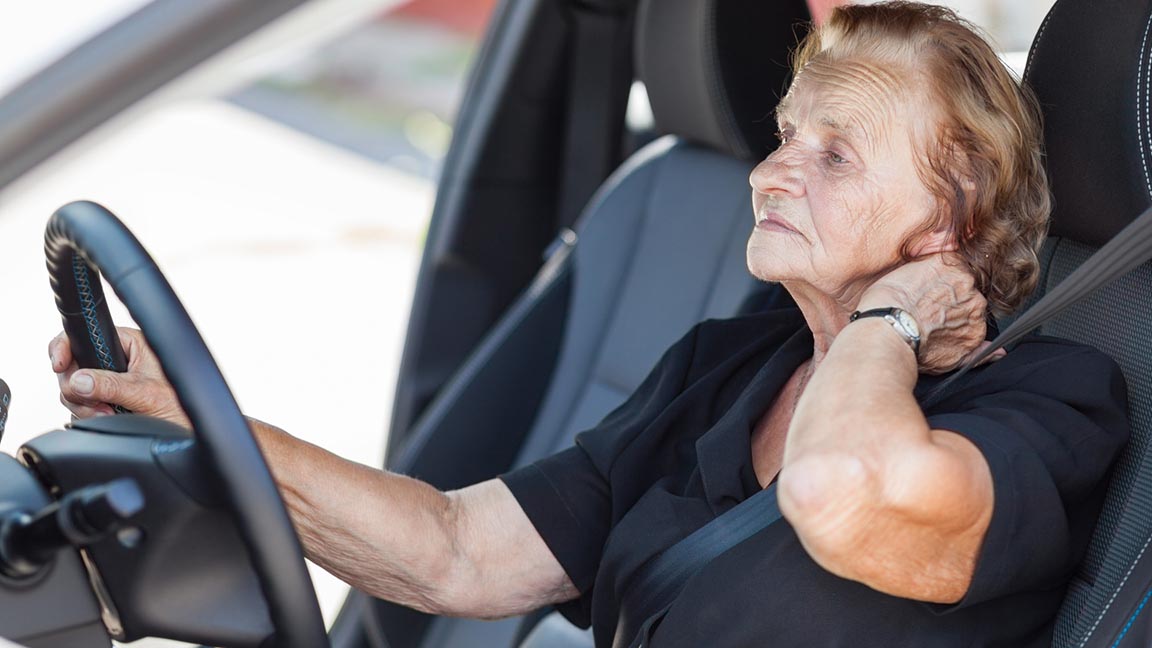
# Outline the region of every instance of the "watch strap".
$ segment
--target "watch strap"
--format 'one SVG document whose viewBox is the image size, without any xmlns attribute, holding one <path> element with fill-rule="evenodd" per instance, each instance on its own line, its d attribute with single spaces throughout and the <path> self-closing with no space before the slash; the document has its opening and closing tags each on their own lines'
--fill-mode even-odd
<svg viewBox="0 0 1152 648">
<path fill-rule="evenodd" d="M 895 307 L 888 307 L 886 308 L 876 308 L 863 311 L 857 310 L 850 315 L 849 321 L 853 322 L 863 318 L 875 317 L 879 317 L 890 323 L 895 331 L 901 336 L 914 352 L 914 355 L 918 356 L 920 341 L 919 335 L 914 335 L 906 329 L 899 319 L 899 315 L 907 312 Z"/>
</svg>

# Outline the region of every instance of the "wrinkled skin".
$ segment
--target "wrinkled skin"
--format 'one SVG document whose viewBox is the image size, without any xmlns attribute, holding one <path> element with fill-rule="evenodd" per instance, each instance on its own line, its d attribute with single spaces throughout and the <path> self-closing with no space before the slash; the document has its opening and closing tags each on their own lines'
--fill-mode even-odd
<svg viewBox="0 0 1152 648">
<path fill-rule="evenodd" d="M 914 315 L 922 334 L 920 367 L 923 372 L 940 373 L 954 368 L 980 347 L 984 339 L 986 303 L 960 259 L 948 253 L 956 249 L 954 233 L 938 212 L 942 207 L 922 182 L 916 160 L 921 159 L 938 122 L 924 91 L 883 66 L 864 61 L 839 62 L 833 66 L 817 60 L 804 69 L 777 111 L 781 146 L 754 169 L 750 177 L 756 223 L 747 250 L 749 270 L 760 279 L 781 282 L 797 298 L 821 346 L 826 346 L 847 321 L 847 315 L 861 306 L 897 306 Z M 905 264 L 900 255 L 901 244 L 928 222 L 938 226 L 916 238 L 910 249 L 916 262 Z"/>
<path fill-rule="evenodd" d="M 62 404 L 70 410 L 76 419 L 112 414 L 114 408 L 108 403 L 115 403 L 131 411 L 164 419 L 190 429 L 190 422 L 176 398 L 175 392 L 164 375 L 158 360 L 147 344 L 141 332 L 133 329 L 117 328 L 128 360 L 128 370 L 124 373 L 81 371 L 72 355 L 66 335 L 62 333 L 51 341 L 48 349 L 53 371 L 57 374 Z M 98 391 L 94 378 L 100 382 Z"/>
<path fill-rule="evenodd" d="M 912 393 L 918 374 L 950 371 L 984 346 L 986 303 L 974 286 L 974 278 L 956 254 L 956 236 L 917 168 L 938 129 L 938 112 L 913 70 L 857 59 L 829 64 L 818 57 L 800 73 L 778 111 L 781 146 L 753 170 L 750 179 L 756 225 L 747 247 L 748 268 L 759 279 L 780 282 L 795 299 L 814 335 L 813 359 L 800 367 L 757 425 L 752 438 L 754 469 L 763 484 L 777 474 L 779 506 L 810 556 L 826 570 L 896 596 L 943 603 L 958 601 L 968 588 L 992 510 L 992 483 L 986 460 L 970 441 L 951 430 L 931 429 Z M 922 337 L 918 356 L 887 322 L 870 317 L 849 323 L 853 310 L 899 307 L 916 319 Z M 900 253 L 907 241 L 908 261 Z"/>
<path fill-rule="evenodd" d="M 980 349 L 986 305 L 955 253 L 955 234 L 937 218 L 939 207 L 921 181 L 915 164 L 937 124 L 928 98 L 890 68 L 867 61 L 845 61 L 833 66 L 815 61 L 800 74 L 779 112 L 783 145 L 751 173 L 756 226 L 746 250 L 750 271 L 761 279 L 780 282 L 793 294 L 814 334 L 814 359 L 800 368 L 757 425 L 751 449 L 757 475 L 766 483 L 777 473 L 781 510 L 814 560 L 830 572 L 896 596 L 943 603 L 958 601 L 967 589 L 992 509 L 991 480 L 986 463 L 974 445 L 951 431 L 930 429 L 911 393 L 919 372 L 946 372 Z M 423 483 L 344 462 L 262 423 L 253 426 L 311 557 L 369 593 L 433 612 L 465 616 L 502 616 L 572 599 L 578 593 L 506 487 L 496 479 L 444 495 Z M 120 330 L 130 362 L 127 375 L 76 369 L 66 340 L 58 337 L 49 347 L 64 403 L 77 417 L 111 413 L 110 403 L 185 425 L 189 424 L 139 331 Z M 918 359 L 886 323 L 873 319 L 847 325 L 852 310 L 890 306 L 902 307 L 917 319 L 923 339 Z M 910 264 L 900 260 L 900 245 L 927 222 L 935 226 L 913 240 Z M 349 485 L 367 501 L 345 495 Z"/>
</svg>

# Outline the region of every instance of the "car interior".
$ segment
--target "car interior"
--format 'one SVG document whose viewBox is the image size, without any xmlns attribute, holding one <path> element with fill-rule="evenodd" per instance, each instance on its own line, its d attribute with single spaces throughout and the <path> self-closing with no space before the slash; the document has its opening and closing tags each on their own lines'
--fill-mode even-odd
<svg viewBox="0 0 1152 648">
<path fill-rule="evenodd" d="M 557 248 L 533 284 L 513 306 L 414 424 L 390 466 L 445 488 L 456 488 L 550 454 L 571 444 L 576 433 L 591 426 L 628 396 L 667 347 L 700 319 L 729 316 L 776 301 L 791 301 L 783 291 L 759 288 L 745 268 L 744 253 L 749 228 L 748 171 L 774 141 L 774 105 L 788 82 L 788 49 L 795 44 L 794 26 L 809 19 L 805 2 L 641 2 L 636 17 L 636 70 L 646 85 L 657 125 L 666 135 L 639 149 L 599 188 L 567 239 Z M 433 621 L 419 645 L 384 633 L 399 645 L 450 646 L 507 645 L 525 630 L 517 619 L 492 622 L 440 619 Z M 555 365 L 536 375 L 510 374 L 501 368 L 515 362 L 515 372 L 531 371 L 521 358 L 546 355 L 543 349 L 523 349 L 524 344 L 548 345 L 563 330 Z M 492 444 L 515 443 L 501 463 L 490 463 L 483 474 L 477 456 L 492 452 Z M 532 412 L 523 385 L 549 385 Z M 510 438 L 494 439 L 476 429 L 500 430 Z M 763 55 L 763 42 L 775 43 L 775 54 Z M 450 464 L 452 458 L 471 458 L 467 466 Z M 398 624 L 409 629 L 419 625 L 406 619 Z"/>
<path fill-rule="evenodd" d="M 773 108 L 789 83 L 789 53 L 810 16 L 805 0 L 506 0 L 499 5 L 473 70 L 439 186 L 412 310 L 391 423 L 386 467 L 453 490 L 559 451 L 626 398 L 668 345 L 697 322 L 789 304 L 785 291 L 753 281 L 744 266 L 744 248 L 752 221 L 747 175 L 775 145 Z M 193 442 L 209 448 L 208 469 L 164 464 L 163 471 L 196 502 L 187 517 L 159 516 L 144 532 L 173 539 L 148 553 L 151 562 L 188 553 L 187 539 L 209 532 L 227 537 L 195 564 L 216 564 L 221 589 L 151 607 L 146 595 L 176 584 L 193 592 L 197 573 L 147 570 L 120 537 L 98 538 L 83 553 L 60 550 L 57 569 L 38 580 L 0 576 L 0 634 L 30 646 L 91 645 L 92 637 L 121 636 L 93 601 L 118 609 L 150 634 L 223 645 L 262 645 L 273 631 L 284 645 L 316 645 L 312 627 L 285 632 L 286 617 L 310 603 L 275 594 L 303 577 L 298 545 L 254 542 L 261 527 L 289 536 L 283 519 L 255 522 L 276 504 L 259 475 L 246 482 L 236 476 L 251 460 L 251 439 L 229 460 L 228 437 L 199 431 L 195 439 L 125 416 L 122 423 L 77 424 L 31 442 L 21 453 L 24 465 L 0 461 L 2 511 L 94 497 L 86 488 L 131 468 L 147 500 L 172 489 L 134 466 L 159 454 L 191 462 Z M 1046 151 L 1055 207 L 1036 300 L 1057 285 L 1152 203 L 1151 0 L 1057 0 L 1035 36 L 1025 74 L 1044 110 Z M 1152 303 L 1152 266 L 1145 264 L 1045 322 L 1041 332 L 1092 344 L 1118 360 L 1128 380 L 1132 437 L 1108 484 L 1105 508 L 1057 620 L 1053 646 L 1145 646 L 1152 643 L 1152 621 L 1144 611 L 1152 590 L 1152 465 L 1147 465 L 1152 422 L 1152 358 L 1141 317 Z M 327 639 L 335 647 L 591 647 L 592 637 L 550 610 L 496 622 L 437 618 L 353 591 Z M 67 226 L 95 210 L 81 206 L 54 220 L 57 266 L 73 269 L 72 250 L 108 276 L 126 239 L 96 242 Z M 623 117 L 634 78 L 643 81 L 655 121 L 654 133 L 628 131 Z M 26 615 L 49 595 L 74 614 L 30 624 Z M 229 517 L 211 480 L 219 478 L 226 493 L 256 492 Z M 236 417 L 205 415 L 205 427 L 234 428 Z M 231 402 L 229 393 L 205 388 L 204 402 Z M 75 450 L 58 439 L 102 438 Z M 204 362 L 172 351 L 172 366 Z M 85 573 L 107 581 L 94 596 Z M 124 302 L 142 297 L 111 282 Z M 365 281 L 365 296 L 384 287 Z M 144 332 L 165 330 L 161 317 Z"/>
<path fill-rule="evenodd" d="M 787 82 L 788 51 L 796 43 L 797 25 L 809 20 L 805 3 L 640 2 L 635 19 L 636 76 L 645 83 L 660 137 L 631 155 L 602 185 L 534 281 L 409 426 L 401 415 L 394 419 L 389 466 L 452 489 L 560 450 L 624 399 L 664 349 L 695 321 L 773 307 L 789 301 L 783 291 L 755 285 L 741 265 L 747 225 L 747 170 L 774 147 L 772 111 Z M 1056 207 L 1042 258 L 1042 280 L 1030 304 L 1060 282 L 1149 205 L 1152 188 L 1144 159 L 1152 155 L 1147 103 L 1149 52 L 1146 39 L 1151 7 L 1145 2 L 1116 3 L 1106 8 L 1086 1 L 1058 0 L 1040 27 L 1029 55 L 1026 75 L 1045 112 L 1047 157 Z M 1148 566 L 1142 558 L 1152 536 L 1152 519 L 1142 489 L 1152 487 L 1142 468 L 1147 444 L 1148 360 L 1133 324 L 1148 288 L 1147 264 L 1045 323 L 1040 332 L 1094 344 L 1118 360 L 1129 382 L 1133 436 L 1113 476 L 1104 513 L 1058 620 L 1054 645 L 1146 645 L 1151 635 L 1135 619 L 1148 599 Z M 396 646 L 514 645 L 527 635 L 532 645 L 591 645 L 591 639 L 557 615 L 490 622 L 435 618 L 424 627 L 391 604 L 376 602 L 374 627 Z M 505 369 L 508 355 L 520 355 L 542 317 L 563 333 L 554 367 Z M 500 458 L 512 461 L 482 475 L 474 456 L 494 440 L 473 430 L 506 428 L 515 448 Z M 546 394 L 521 400 L 522 386 L 548 382 Z M 407 354 L 400 384 L 411 383 L 419 360 Z M 504 425 L 512 404 L 492 392 L 516 393 L 514 421 Z M 532 350 L 546 356 L 555 328 Z M 426 255 L 421 290 L 430 291 L 427 273 L 435 269 Z M 453 448 L 462 448 L 467 465 L 452 465 Z M 516 371 L 535 371 L 546 378 L 527 380 Z"/>
</svg>

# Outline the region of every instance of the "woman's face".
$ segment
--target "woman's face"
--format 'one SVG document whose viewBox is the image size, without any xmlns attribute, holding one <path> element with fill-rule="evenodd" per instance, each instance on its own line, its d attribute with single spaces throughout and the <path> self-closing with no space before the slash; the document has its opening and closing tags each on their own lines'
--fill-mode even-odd
<svg viewBox="0 0 1152 648">
<path fill-rule="evenodd" d="M 935 215 L 937 202 L 919 178 L 916 161 L 923 153 L 936 124 L 930 98 L 918 85 L 899 78 L 893 68 L 862 61 L 844 61 L 831 65 L 817 59 L 804 68 L 777 109 L 781 146 L 753 170 L 750 179 L 756 225 L 747 246 L 748 264 L 753 275 L 763 280 L 808 284 L 841 303 L 851 304 L 868 285 L 901 263 L 899 251 L 907 236 Z M 944 232 L 925 237 L 911 249 L 915 255 L 939 251 L 949 238 Z"/>
</svg>

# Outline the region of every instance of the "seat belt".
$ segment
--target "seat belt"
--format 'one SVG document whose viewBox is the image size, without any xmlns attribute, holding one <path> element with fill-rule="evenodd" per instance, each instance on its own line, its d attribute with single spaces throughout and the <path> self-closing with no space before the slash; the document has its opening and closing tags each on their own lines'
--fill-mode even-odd
<svg viewBox="0 0 1152 648">
<path fill-rule="evenodd" d="M 641 623 L 630 628 L 623 611 L 617 629 L 615 648 L 642 648 L 645 639 L 660 620 L 691 577 L 715 558 L 780 519 L 775 482 L 701 527 L 642 566 L 624 592 L 635 599 L 635 611 L 628 614 L 629 619 L 644 619 Z M 938 403 L 958 379 L 998 349 L 1015 342 L 1054 316 L 1099 288 L 1124 275 L 1152 258 L 1152 207 L 1149 207 L 994 339 L 986 349 L 971 359 L 950 377 L 935 387 L 923 401 L 922 408 Z M 622 633 L 630 634 L 631 641 L 624 645 Z"/>
<path fill-rule="evenodd" d="M 1152 207 L 1149 207 L 1127 226 L 1113 237 L 1059 284 L 1034 304 L 993 340 L 986 349 L 966 362 L 958 371 L 935 387 L 922 402 L 922 408 L 937 404 L 957 380 L 997 350 L 1015 342 L 1060 312 L 1086 297 L 1097 289 L 1124 275 L 1152 258 Z"/>
<path fill-rule="evenodd" d="M 632 632 L 634 637 L 628 648 L 637 648 L 643 645 L 643 640 L 677 597 L 691 576 L 698 572 L 716 557 L 749 538 L 781 517 L 776 494 L 776 481 L 769 485 L 668 548 L 643 565 L 626 588 L 626 595 L 631 594 L 636 600 L 628 600 L 631 608 L 626 618 L 623 613 L 618 623 L 615 646 L 621 646 L 622 633 Z M 643 619 L 638 628 L 626 628 L 629 619 Z"/>
</svg>

